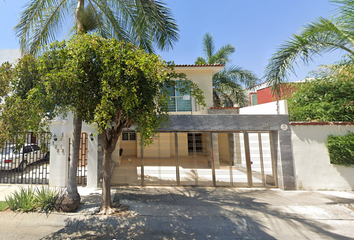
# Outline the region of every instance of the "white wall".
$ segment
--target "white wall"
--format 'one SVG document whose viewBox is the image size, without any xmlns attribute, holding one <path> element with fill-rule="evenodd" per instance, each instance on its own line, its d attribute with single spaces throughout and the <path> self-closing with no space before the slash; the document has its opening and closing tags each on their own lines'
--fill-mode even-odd
<svg viewBox="0 0 354 240">
<path fill-rule="evenodd" d="M 203 91 L 205 97 L 205 101 L 207 106 L 198 113 L 199 112 L 193 112 L 193 114 L 208 114 L 208 109 L 213 106 L 213 98 L 212 91 L 213 93 L 212 80 L 212 75 L 220 71 L 225 67 L 221 66 L 210 66 L 208 67 L 176 67 L 175 70 L 176 73 L 185 73 L 189 79 L 198 84 L 199 88 Z M 191 112 L 177 112 L 177 114 L 191 114 Z"/>
<path fill-rule="evenodd" d="M 292 136 L 292 140 L 297 189 L 302 190 L 354 190 L 354 167 L 349 168 L 341 166 L 330 164 L 330 161 L 327 149 L 325 145 L 328 134 L 339 135 L 344 135 L 349 131 L 354 132 L 354 126 L 342 125 L 291 125 Z"/>
<path fill-rule="evenodd" d="M 49 185 L 52 187 L 66 187 L 67 185 L 68 174 L 69 142 L 70 137 L 72 140 L 73 118 L 70 113 L 66 119 L 58 117 L 52 121 L 52 124 L 50 130 L 52 134 L 57 136 L 57 141 L 53 141 L 53 137 L 50 142 L 50 164 Z M 86 132 L 88 135 L 88 146 L 87 183 L 87 187 L 92 188 L 97 188 L 97 173 L 98 169 L 97 152 L 98 135 L 97 135 L 94 127 L 87 124 L 83 122 L 82 128 L 82 132 Z M 90 135 L 92 133 L 94 134 L 93 141 L 90 140 Z"/>
<path fill-rule="evenodd" d="M 271 102 L 269 103 L 261 104 L 253 106 L 241 108 L 239 110 L 239 114 L 277 114 L 277 102 Z M 280 114 L 288 114 L 287 100 L 280 100 L 279 102 Z"/>
</svg>

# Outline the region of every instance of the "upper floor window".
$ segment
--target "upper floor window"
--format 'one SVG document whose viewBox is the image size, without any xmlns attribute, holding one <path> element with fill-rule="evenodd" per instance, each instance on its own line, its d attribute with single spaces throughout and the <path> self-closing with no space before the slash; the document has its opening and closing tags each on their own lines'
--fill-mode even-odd
<svg viewBox="0 0 354 240">
<path fill-rule="evenodd" d="M 171 112 L 188 111 L 192 111 L 192 103 L 191 99 L 190 94 L 181 94 L 178 90 L 179 87 L 178 86 L 179 82 L 177 82 L 177 87 L 173 86 L 166 87 L 168 91 L 168 95 L 172 98 L 168 101 L 169 103 L 169 111 Z"/>
</svg>

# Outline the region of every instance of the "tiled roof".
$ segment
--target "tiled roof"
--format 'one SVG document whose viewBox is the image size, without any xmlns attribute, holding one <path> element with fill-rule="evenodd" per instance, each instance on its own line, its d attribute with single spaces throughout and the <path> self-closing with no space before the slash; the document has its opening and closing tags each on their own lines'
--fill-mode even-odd
<svg viewBox="0 0 354 240">
<path fill-rule="evenodd" d="M 225 64 L 178 64 L 174 66 L 177 67 L 210 67 L 221 66 L 225 66 Z"/>
</svg>

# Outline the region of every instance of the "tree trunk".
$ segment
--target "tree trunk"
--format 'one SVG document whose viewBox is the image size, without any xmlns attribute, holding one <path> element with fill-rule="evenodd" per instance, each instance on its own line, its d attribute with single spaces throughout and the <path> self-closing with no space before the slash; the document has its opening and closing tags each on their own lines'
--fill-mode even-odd
<svg viewBox="0 0 354 240">
<path fill-rule="evenodd" d="M 115 131 L 112 129 L 102 130 L 103 144 L 104 151 L 103 164 L 103 179 L 102 194 L 101 205 L 99 214 L 104 214 L 108 215 L 114 213 L 114 210 L 112 209 L 111 196 L 111 168 L 112 154 L 116 147 L 116 144 L 118 140 L 120 133 L 119 134 L 117 133 L 122 131 Z"/>
<path fill-rule="evenodd" d="M 81 116 L 73 117 L 73 151 L 70 163 L 69 164 L 68 185 L 67 190 L 62 198 L 61 207 L 64 212 L 75 212 L 79 206 L 81 199 L 77 189 L 77 177 L 76 179 L 77 171 L 77 167 L 79 155 L 81 134 L 82 128 L 82 120 Z M 77 22 L 77 30 L 79 34 L 83 33 L 84 29 L 83 24 L 79 16 L 80 12 L 84 11 L 84 0 L 78 0 L 78 4 L 75 13 L 75 18 Z"/>
<path fill-rule="evenodd" d="M 78 0 L 78 4 L 75 12 L 75 17 L 77 24 L 77 30 L 79 34 L 82 33 L 84 33 L 84 26 L 82 20 L 79 15 L 82 14 L 83 14 L 84 8 L 84 0 Z"/>
<path fill-rule="evenodd" d="M 111 190 L 110 192 L 111 186 L 111 162 L 112 152 L 110 149 L 104 150 L 103 169 L 103 181 L 102 192 L 101 207 L 101 211 L 99 211 L 103 214 L 111 214 L 113 210 L 111 208 Z"/>
<path fill-rule="evenodd" d="M 66 192 L 63 197 L 61 204 L 61 207 L 64 212 L 75 212 L 79 206 L 80 202 L 80 196 L 77 189 L 77 177 L 76 179 L 80 145 L 81 134 L 82 124 L 82 120 L 81 115 L 73 118 L 73 142 L 72 140 L 73 151 L 72 156 L 69 163 L 68 186 Z"/>
</svg>

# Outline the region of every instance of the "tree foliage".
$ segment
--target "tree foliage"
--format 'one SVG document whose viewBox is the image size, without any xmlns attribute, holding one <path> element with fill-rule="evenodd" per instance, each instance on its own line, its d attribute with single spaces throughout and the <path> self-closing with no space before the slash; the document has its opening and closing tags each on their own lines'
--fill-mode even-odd
<svg viewBox="0 0 354 240">
<path fill-rule="evenodd" d="M 220 105 L 232 106 L 235 104 L 242 107 L 248 105 L 248 99 L 244 92 L 244 87 L 249 88 L 253 86 L 258 80 L 254 73 L 239 66 L 232 65 L 227 67 L 221 71 L 213 75 L 213 98 L 214 106 L 222 106 Z M 203 52 L 206 57 L 198 57 L 195 62 L 195 64 L 226 64 L 231 62 L 230 56 L 236 49 L 230 44 L 223 45 L 221 48 L 216 51 L 213 39 L 211 33 L 206 33 L 203 38 Z"/>
<path fill-rule="evenodd" d="M 17 148 L 22 147 L 26 141 L 28 131 L 36 132 L 44 132 L 48 131 L 47 111 L 51 108 L 53 108 L 53 101 L 49 101 L 43 87 L 39 69 L 39 64 L 38 59 L 26 54 L 16 65 L 5 63 L 0 67 L 0 87 L 6 91 L 2 92 L 2 97 L 0 120 L 0 145 L 3 145 L 6 140 L 14 141 L 16 138 Z M 40 101 L 36 100 L 41 96 L 42 100 Z"/>
<path fill-rule="evenodd" d="M 288 99 L 289 114 L 292 121 L 354 121 L 354 77 L 353 66 L 342 66 L 341 69 L 336 68 L 336 73 L 331 72 L 328 76 L 322 75 L 304 83 L 293 83 L 296 90 L 292 97 Z"/>
<path fill-rule="evenodd" d="M 156 135 L 156 129 L 168 123 L 168 91 L 163 87 L 167 85 L 178 87 L 181 93 L 189 93 L 196 98 L 197 103 L 205 106 L 203 93 L 196 84 L 186 78 L 185 74 L 178 74 L 173 71 L 173 67 L 154 54 L 149 54 L 129 43 L 121 42 L 114 39 L 106 39 L 97 35 L 83 34 L 74 36 L 71 40 L 53 43 L 37 58 L 32 57 L 35 67 L 36 84 L 32 84 L 33 88 L 27 91 L 26 97 L 31 101 L 38 104 L 41 108 L 33 108 L 35 116 L 44 117 L 40 113 L 47 107 L 53 116 L 71 111 L 76 115 L 80 115 L 84 121 L 95 126 L 100 134 L 102 133 L 104 153 L 103 169 L 104 169 L 102 202 L 101 207 L 102 213 L 111 214 L 110 182 L 111 168 L 111 157 L 119 137 L 124 129 L 134 126 L 140 133 L 141 141 L 145 145 L 152 142 L 151 136 Z M 18 69 L 25 73 L 31 72 L 28 65 L 19 65 Z M 40 124 L 42 120 L 28 116 L 28 121 Z M 5 110 L 3 116 L 13 110 L 11 101 Z M 15 86 L 22 86 L 26 79 L 19 77 L 21 84 Z M 21 96 L 18 94 L 13 94 L 12 97 Z M 180 80 L 180 84 L 176 84 L 176 80 Z M 16 110 L 12 113 L 16 116 Z"/>
</svg>

